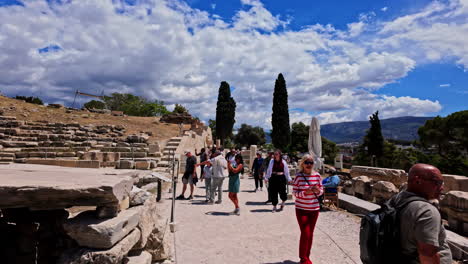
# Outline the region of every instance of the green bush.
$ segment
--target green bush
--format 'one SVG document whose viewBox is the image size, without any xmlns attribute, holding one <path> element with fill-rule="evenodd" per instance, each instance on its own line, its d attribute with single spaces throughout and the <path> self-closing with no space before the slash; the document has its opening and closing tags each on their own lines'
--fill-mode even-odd
<svg viewBox="0 0 468 264">
<path fill-rule="evenodd" d="M 43 101 L 40 98 L 36 97 L 17 96 L 16 95 L 15 99 L 25 101 L 25 102 L 39 105 L 43 105 Z"/>
</svg>

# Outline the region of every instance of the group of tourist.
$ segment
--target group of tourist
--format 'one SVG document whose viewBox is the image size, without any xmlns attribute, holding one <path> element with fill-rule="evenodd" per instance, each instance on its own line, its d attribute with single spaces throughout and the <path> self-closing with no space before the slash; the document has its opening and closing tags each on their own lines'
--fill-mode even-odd
<svg viewBox="0 0 468 264">
<path fill-rule="evenodd" d="M 406 204 L 405 200 L 415 196 L 420 198 L 410 202 L 398 213 L 399 221 L 404 224 L 397 227 L 400 234 L 399 258 L 407 261 L 402 263 L 451 263 L 451 253 L 446 240 L 445 230 L 441 223 L 441 217 L 438 209 L 427 201 L 434 199 L 439 199 L 443 187 L 443 179 L 439 170 L 431 165 L 423 164 L 416 164 L 409 170 L 407 189 L 394 196 L 390 201 L 395 204 Z M 257 153 L 252 165 L 251 169 L 255 182 L 255 191 L 263 190 L 263 181 L 265 182 L 268 192 L 268 202 L 273 204 L 272 212 L 277 212 L 283 210 L 287 196 L 287 184 L 292 184 L 295 198 L 295 209 L 297 221 L 301 232 L 299 242 L 299 256 L 301 264 L 311 264 L 310 255 L 315 227 L 321 207 L 321 199 L 326 186 L 328 191 L 335 191 L 341 179 L 336 175 L 332 175 L 323 180 L 318 172 L 314 170 L 314 158 L 310 155 L 304 155 L 298 164 L 298 171 L 293 181 L 289 173 L 288 165 L 280 150 L 273 152 L 269 152 L 267 157 L 263 158 L 261 153 Z M 184 184 L 182 193 L 177 199 L 183 199 L 188 183 L 190 187 L 190 196 L 186 199 L 193 199 L 193 186 L 197 180 L 196 169 L 199 165 L 202 169 L 201 180 L 205 180 L 206 194 L 206 202 L 210 204 L 222 202 L 222 190 L 224 178 L 229 177 L 228 191 L 230 199 L 234 205 L 234 210 L 231 214 L 240 215 L 238 194 L 240 190 L 240 179 L 239 175 L 244 169 L 244 164 L 241 154 L 232 149 L 224 158 L 222 149 L 213 148 L 207 153 L 203 148 L 200 153 L 194 153 L 200 156 L 200 163 L 196 164 L 196 158 L 190 151 L 186 151 L 187 162 L 182 180 Z M 281 200 L 281 205 L 277 208 L 279 202 L 278 195 Z M 215 196 L 219 197 L 214 203 Z"/>
</svg>

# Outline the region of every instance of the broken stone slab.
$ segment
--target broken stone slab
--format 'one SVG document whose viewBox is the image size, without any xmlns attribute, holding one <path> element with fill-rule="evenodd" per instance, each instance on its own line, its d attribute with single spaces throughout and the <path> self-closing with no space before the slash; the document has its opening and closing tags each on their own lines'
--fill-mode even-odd
<svg viewBox="0 0 468 264">
<path fill-rule="evenodd" d="M 351 180 L 353 181 L 353 186 L 354 194 L 359 198 L 366 199 L 364 200 L 369 200 L 371 199 L 372 189 L 371 184 L 372 182 L 370 178 L 366 176 L 357 176 L 359 177 L 355 177 Z"/>
<path fill-rule="evenodd" d="M 340 207 L 346 210 L 355 214 L 358 214 L 365 215 L 372 211 L 380 208 L 380 206 L 376 204 L 363 200 L 353 196 L 348 195 L 343 193 L 339 193 L 338 197 L 339 199 L 339 203 Z"/>
<path fill-rule="evenodd" d="M 158 218 L 163 217 L 158 214 L 157 208 L 156 195 L 152 195 L 143 203 L 145 204 L 127 209 L 130 211 L 138 212 L 140 216 L 139 220 L 138 227 L 141 232 L 141 237 L 134 247 L 134 249 L 143 249 L 147 242 L 148 238 L 154 229 L 155 226 L 158 221 Z"/>
<path fill-rule="evenodd" d="M 83 212 L 73 218 L 67 220 L 63 225 L 64 228 L 67 234 L 77 242 L 79 246 L 101 249 L 109 249 L 134 229 L 138 225 L 140 215 L 137 211 L 125 210 L 116 215 L 116 217 L 108 219 L 97 219 L 95 211 L 89 211 Z"/>
<path fill-rule="evenodd" d="M 49 166 L 24 164 L 12 164 L 0 167 L 0 208 L 14 208 L 25 207 L 42 209 L 60 209 L 75 206 L 84 206 L 117 205 L 127 197 L 129 196 L 134 180 L 131 176 L 121 173 L 117 170 L 101 169 L 68 168 Z"/>
<path fill-rule="evenodd" d="M 352 166 L 350 173 L 352 177 L 362 176 L 366 176 L 370 178 L 375 181 L 387 181 L 392 182 L 395 186 L 400 187 L 401 184 L 407 182 L 407 174 L 404 170 L 384 168 L 375 167 L 359 166 Z"/>
<path fill-rule="evenodd" d="M 452 253 L 452 258 L 456 260 L 467 260 L 468 258 L 468 239 L 455 233 L 448 230 L 446 230 L 446 233 L 449 246 Z"/>
<path fill-rule="evenodd" d="M 148 161 L 136 161 L 135 164 L 135 168 L 141 170 L 149 170 L 150 168 L 150 162 Z"/>
<path fill-rule="evenodd" d="M 2 145 L 5 147 L 21 148 L 22 147 L 38 147 L 39 145 L 39 143 L 37 142 L 19 141 L 15 141 L 1 140 L 0 143 L 0 145 Z"/>
<path fill-rule="evenodd" d="M 372 188 L 372 195 L 376 200 L 379 204 L 389 199 L 393 196 L 398 193 L 398 190 L 393 183 L 385 181 L 379 181 L 373 185 Z"/>
<path fill-rule="evenodd" d="M 116 168 L 119 169 L 134 169 L 135 167 L 135 162 L 132 160 L 121 160 L 116 163 Z"/>
<path fill-rule="evenodd" d="M 447 193 L 451 191 L 467 191 L 468 189 L 468 177 L 464 176 L 454 175 L 443 174 L 444 185 L 443 192 Z"/>
<path fill-rule="evenodd" d="M 135 206 L 144 204 L 146 200 L 150 198 L 153 195 L 147 191 L 139 188 L 135 186 L 134 185 L 130 194 L 130 206 Z"/>
<path fill-rule="evenodd" d="M 123 263 L 130 264 L 151 264 L 152 262 L 152 258 L 151 254 L 145 251 L 143 251 L 139 254 L 134 256 L 129 256 L 124 259 Z"/>
<path fill-rule="evenodd" d="M 70 250 L 63 253 L 57 262 L 59 264 L 87 264 L 91 263 L 108 264 L 115 264 L 120 263 L 132 248 L 136 244 L 140 238 L 140 231 L 136 228 L 128 235 L 110 249 L 106 250 L 99 250 L 83 248 L 80 249 Z"/>
</svg>

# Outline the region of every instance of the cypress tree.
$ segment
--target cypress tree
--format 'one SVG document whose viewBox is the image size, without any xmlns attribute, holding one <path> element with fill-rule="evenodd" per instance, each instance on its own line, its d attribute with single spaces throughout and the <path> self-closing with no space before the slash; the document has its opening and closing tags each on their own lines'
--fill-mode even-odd
<svg viewBox="0 0 468 264">
<path fill-rule="evenodd" d="M 289 146 L 291 138 L 290 126 L 289 119 L 288 100 L 288 96 L 286 87 L 286 83 L 282 74 L 280 73 L 275 81 L 275 85 L 273 97 L 272 118 L 272 130 L 271 134 L 272 142 L 275 147 L 280 149 L 284 151 Z"/>
<path fill-rule="evenodd" d="M 369 122 L 370 122 L 371 126 L 367 133 L 366 137 L 365 138 L 365 145 L 367 146 L 367 150 L 368 154 L 371 158 L 374 156 L 378 159 L 383 156 L 384 143 L 384 139 L 382 134 L 380 121 L 378 115 L 378 111 L 376 111 L 370 118 Z M 371 165 L 377 166 L 377 164 L 373 164 Z"/>
<path fill-rule="evenodd" d="M 218 98 L 216 110 L 216 127 L 215 129 L 217 137 L 220 139 L 223 145 L 225 139 L 231 136 L 233 128 L 235 121 L 235 115 L 236 103 L 231 96 L 230 87 L 227 82 L 223 81 L 219 88 Z"/>
</svg>

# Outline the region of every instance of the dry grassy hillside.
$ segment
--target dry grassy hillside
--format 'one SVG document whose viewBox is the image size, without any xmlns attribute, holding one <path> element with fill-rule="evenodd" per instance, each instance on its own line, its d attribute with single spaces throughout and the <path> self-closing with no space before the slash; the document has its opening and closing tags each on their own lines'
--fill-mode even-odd
<svg viewBox="0 0 468 264">
<path fill-rule="evenodd" d="M 59 122 L 68 123 L 77 122 L 83 125 L 91 124 L 96 125 L 120 125 L 126 128 L 126 134 L 131 134 L 141 132 L 150 132 L 153 134 L 149 141 L 158 141 L 168 139 L 178 135 L 179 131 L 179 127 L 175 124 L 159 123 L 159 118 L 155 117 L 114 116 L 109 114 L 102 114 L 85 111 L 70 111 L 65 108 L 55 108 L 27 103 L 26 102 L 6 97 L 0 95 L 0 113 L 3 112 L 3 115 L 14 116 L 19 120 L 30 121 L 35 121 L 46 120 L 51 123 Z"/>
</svg>

